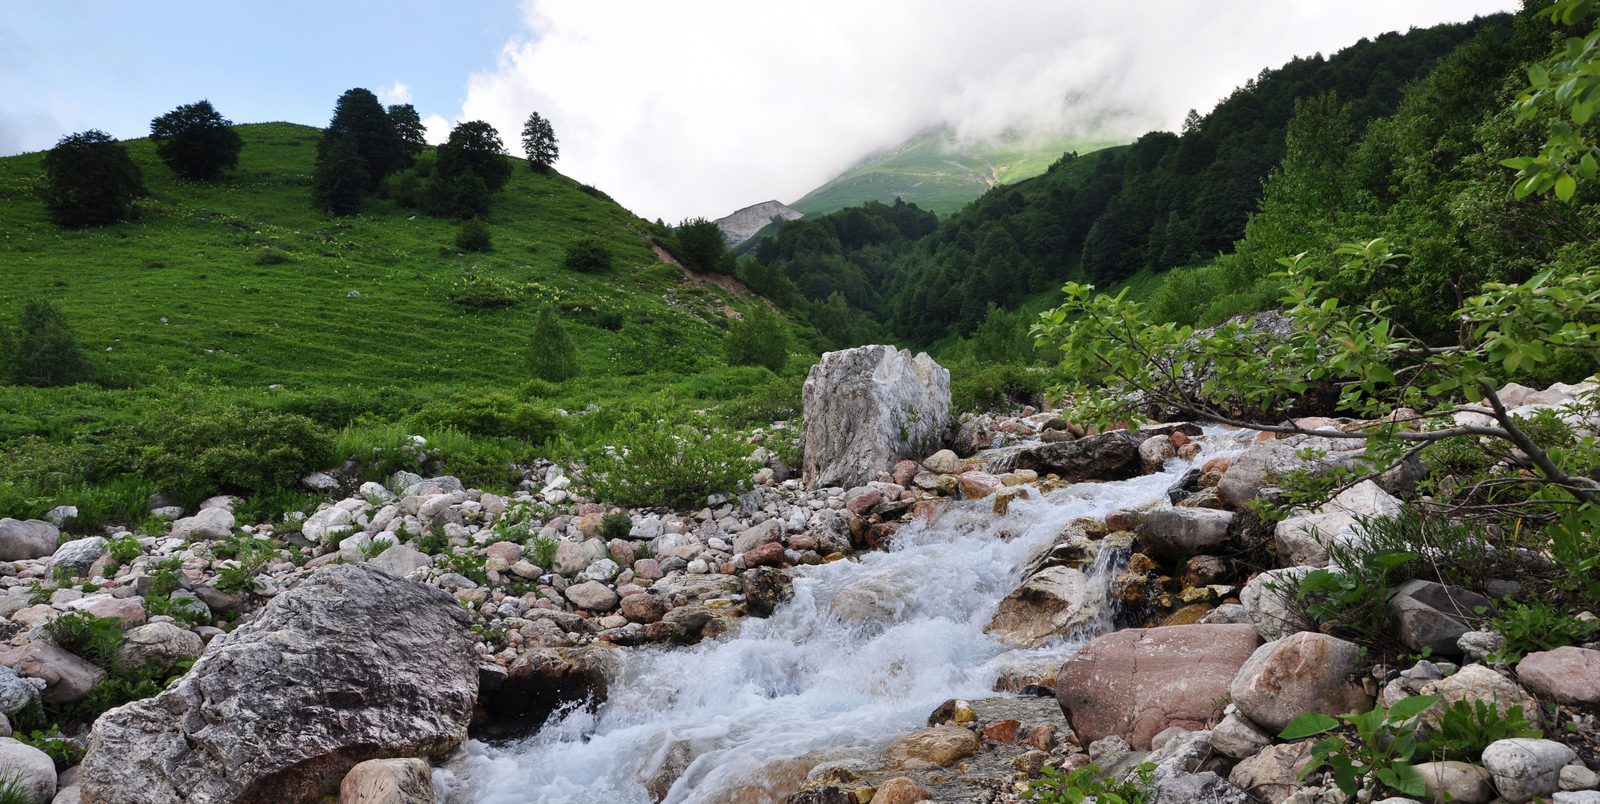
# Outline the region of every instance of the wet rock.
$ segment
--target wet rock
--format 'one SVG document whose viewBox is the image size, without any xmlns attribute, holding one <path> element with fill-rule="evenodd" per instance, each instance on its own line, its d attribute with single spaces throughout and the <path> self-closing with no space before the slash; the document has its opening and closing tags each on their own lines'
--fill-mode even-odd
<svg viewBox="0 0 1600 804">
<path fill-rule="evenodd" d="M 1132 531 L 1143 523 L 1145 515 L 1143 510 L 1128 508 L 1119 508 L 1108 513 L 1105 518 L 1105 529 L 1110 532 L 1125 531 Z"/>
<path fill-rule="evenodd" d="M 903 777 L 894 777 L 878 785 L 872 800 L 875 804 L 912 804 L 916 802 L 929 800 L 933 798 L 932 794 L 920 784 L 913 780 Z"/>
<path fill-rule="evenodd" d="M 426 761 L 413 758 L 367 760 L 354 766 L 340 784 L 339 804 L 435 804 L 435 797 L 430 766 Z"/>
<path fill-rule="evenodd" d="M 41 520 L 31 520 L 21 521 L 9 518 L 0 518 L 0 561 L 14 561 L 39 558 L 49 556 L 57 549 L 59 530 L 54 524 Z"/>
<path fill-rule="evenodd" d="M 1311 742 L 1300 742 L 1270 746 L 1238 763 L 1228 776 L 1230 782 L 1256 798 L 1269 804 L 1281 804 L 1299 787 L 1296 765 L 1310 756 Z"/>
<path fill-rule="evenodd" d="M 950 373 L 925 354 L 915 356 L 882 344 L 826 353 L 808 374 L 802 393 L 804 409 L 803 474 L 808 488 L 861 486 L 901 460 L 924 456 L 940 440 L 949 420 Z"/>
<path fill-rule="evenodd" d="M 959 699 L 949 699 L 935 709 L 928 719 L 928 726 L 951 725 L 959 726 L 973 722 L 976 718 L 976 713 L 969 702 Z"/>
<path fill-rule="evenodd" d="M 1018 741 L 1020 728 L 1023 726 L 1019 720 L 1009 718 L 990 722 L 985 724 L 981 730 L 982 738 L 987 741 L 1002 744 L 1012 744 Z"/>
<path fill-rule="evenodd" d="M 530 733 L 540 727 L 552 712 L 565 705 L 581 702 L 592 708 L 606 700 L 612 681 L 619 671 L 618 649 L 605 642 L 597 642 L 587 647 L 539 648 L 524 652 L 507 670 L 503 682 L 493 689 L 486 688 L 479 699 L 488 721 L 488 733 L 495 736 L 513 737 Z"/>
<path fill-rule="evenodd" d="M 1289 566 L 1327 566 L 1329 562 L 1328 543 L 1351 542 L 1358 538 L 1352 529 L 1359 527 L 1358 518 L 1373 519 L 1392 516 L 1400 512 L 1400 502 L 1369 480 L 1342 492 L 1321 508 L 1313 512 L 1300 511 L 1278 523 L 1275 530 L 1275 538 L 1279 556 Z"/>
<path fill-rule="evenodd" d="M 1181 558 L 1216 550 L 1228 542 L 1230 525 L 1234 516 L 1231 512 L 1194 508 L 1159 508 L 1146 514 L 1139 537 L 1156 553 L 1165 556 Z"/>
<path fill-rule="evenodd" d="M 782 571 L 768 567 L 757 567 L 746 572 L 742 578 L 743 588 L 746 599 L 747 608 L 752 615 L 763 617 L 771 616 L 778 605 L 791 599 L 793 594 L 792 580 L 788 574 Z"/>
<path fill-rule="evenodd" d="M 1091 741 L 1113 734 L 1126 738 L 1135 748 L 1146 749 L 1156 733 L 1175 725 L 1199 730 L 1216 714 L 1214 700 L 1225 696 L 1236 674 L 1261 642 L 1253 627 L 1241 625 L 1191 625 L 1166 628 L 1132 629 L 1114 632 L 1093 640 L 1063 665 L 1056 678 L 1057 699 L 1070 725 L 1083 741 Z"/>
<path fill-rule="evenodd" d="M 814 787 L 791 794 L 785 800 L 785 804 L 856 804 L 856 799 L 850 792 L 839 786 L 830 784 Z"/>
<path fill-rule="evenodd" d="M 446 754 L 463 741 L 478 691 L 478 670 L 469 630 L 470 616 L 446 593 L 361 564 L 327 566 L 267 604 L 251 622 L 216 640 L 188 674 L 157 696 L 113 709 L 95 722 L 80 772 L 84 801 L 147 804 L 179 800 L 269 804 L 331 793 L 348 769 L 365 759 Z"/>
<path fill-rule="evenodd" d="M 1136 476 L 1140 470 L 1139 445 L 1163 430 L 1170 431 L 1173 427 L 1190 428 L 1196 436 L 1200 428 L 1184 424 L 1145 428 L 1138 431 L 1118 430 L 1080 438 L 1071 441 L 1028 446 L 1018 451 L 1013 460 L 1012 469 L 1031 469 L 1042 475 L 1053 473 L 1070 482 L 1089 480 L 1113 480 Z"/>
<path fill-rule="evenodd" d="M 1415 769 L 1422 778 L 1426 787 L 1425 799 L 1436 802 L 1450 801 L 1456 804 L 1487 804 L 1495 798 L 1496 794 L 1491 782 L 1493 778 L 1485 768 L 1470 763 L 1455 761 L 1417 763 Z"/>
<path fill-rule="evenodd" d="M 1548 651 L 1527 654 L 1517 666 L 1516 670 L 1519 681 L 1535 693 L 1566 705 L 1592 707 L 1600 706 L 1600 651 L 1568 646 Z"/>
<path fill-rule="evenodd" d="M 200 637 L 193 632 L 179 627 L 172 623 L 160 622 L 137 627 L 129 631 L 123 644 L 117 651 L 117 661 L 121 667 L 139 667 L 152 661 L 163 670 L 169 669 L 185 658 L 198 658 L 203 652 L 205 647 Z"/>
<path fill-rule="evenodd" d="M 1330 715 L 1370 711 L 1374 698 L 1366 692 L 1360 680 L 1362 651 L 1356 644 L 1318 633 L 1300 632 L 1260 647 L 1239 670 L 1230 687 L 1233 701 L 1242 715 L 1272 735 L 1279 733 L 1296 717 L 1308 711 Z"/>
<path fill-rule="evenodd" d="M 1576 758 L 1575 752 L 1564 744 L 1542 739 L 1513 738 L 1493 742 L 1483 751 L 1482 760 L 1484 768 L 1491 774 L 1495 786 L 1503 798 L 1512 804 L 1523 804 L 1537 797 L 1549 797 L 1559 789 L 1559 771 Z"/>
<path fill-rule="evenodd" d="M 1403 643 L 1416 652 L 1442 656 L 1458 656 L 1461 652 L 1458 643 L 1462 635 L 1472 630 L 1465 621 L 1475 619 L 1479 608 L 1487 610 L 1493 606 L 1489 599 L 1468 590 L 1414 578 L 1402 584 L 1390 595 L 1389 606 L 1399 622 L 1398 634 Z"/>
<path fill-rule="evenodd" d="M 974 471 L 960 474 L 957 478 L 961 492 L 968 499 L 981 499 L 994 494 L 1001 488 L 1001 482 L 997 476 L 983 472 Z"/>
<path fill-rule="evenodd" d="M 963 728 L 947 726 L 938 726 L 920 729 L 898 740 L 889 747 L 888 756 L 901 762 L 920 761 L 943 767 L 949 766 L 976 753 L 982 745 L 977 735 Z"/>
<path fill-rule="evenodd" d="M 1176 447 L 1170 437 L 1166 435 L 1156 435 L 1143 441 L 1138 447 L 1138 451 L 1142 469 L 1147 473 L 1159 472 L 1165 463 L 1176 456 Z"/>
<path fill-rule="evenodd" d="M 0 665 L 13 669 L 23 675 L 44 680 L 46 684 L 42 697 L 46 701 L 58 703 L 71 703 L 83 700 L 95 683 L 105 676 L 104 670 L 85 660 L 48 642 L 34 641 L 21 646 L 0 646 Z"/>
<path fill-rule="evenodd" d="M 996 613 L 985 630 L 1007 644 L 1020 648 L 1034 648 L 1053 637 L 1067 637 L 1099 617 L 1104 593 L 1098 588 L 1093 588 L 1087 576 L 1078 569 L 1059 566 L 1045 569 L 1029 578 L 1001 602 Z"/>
</svg>

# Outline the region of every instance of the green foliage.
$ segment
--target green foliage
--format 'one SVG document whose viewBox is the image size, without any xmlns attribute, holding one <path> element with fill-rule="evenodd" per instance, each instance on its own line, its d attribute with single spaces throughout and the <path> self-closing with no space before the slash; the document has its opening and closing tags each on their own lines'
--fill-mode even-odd
<svg viewBox="0 0 1600 804">
<path fill-rule="evenodd" d="M 1429 729 L 1426 737 L 1418 747 L 1418 755 L 1440 760 L 1478 763 L 1485 748 L 1498 740 L 1514 738 L 1542 738 L 1542 731 L 1532 728 L 1520 705 L 1511 707 L 1503 718 L 1494 701 L 1476 700 L 1472 701 L 1460 700 L 1443 709 L 1437 726 Z"/>
<path fill-rule="evenodd" d="M 120 566 L 129 565 L 143 553 L 143 549 L 136 538 L 131 534 L 125 534 L 109 539 L 107 546 L 107 551 L 111 558 Z"/>
<path fill-rule="evenodd" d="M 1351 740 L 1342 735 L 1329 736 L 1313 745 L 1311 760 L 1298 775 L 1300 780 L 1323 766 L 1329 766 L 1336 785 L 1347 795 L 1354 795 L 1364 786 L 1375 795 L 1383 789 L 1391 789 L 1400 795 L 1420 797 L 1425 791 L 1423 779 L 1413 766 L 1412 759 L 1418 753 L 1417 730 L 1422 714 L 1439 701 L 1439 696 L 1416 696 L 1401 700 L 1391 708 L 1380 705 L 1368 712 L 1341 715 L 1338 719 L 1320 713 L 1308 712 L 1292 720 L 1279 736 L 1286 741 L 1328 733 L 1338 727 L 1341 721 L 1356 728 L 1356 739 Z"/>
<path fill-rule="evenodd" d="M 223 540 L 213 547 L 214 552 L 221 550 L 231 553 L 231 561 L 219 567 L 215 588 L 229 594 L 242 595 L 253 591 L 255 578 L 266 563 L 277 556 L 277 549 L 272 540 L 243 536 Z"/>
<path fill-rule="evenodd" d="M 426 429 L 451 429 L 467 434 L 500 438 L 512 438 L 533 444 L 541 444 L 555 437 L 561 425 L 559 417 L 535 405 L 517 401 L 505 393 L 490 393 L 479 396 L 456 395 L 447 400 L 429 403 L 408 418 L 408 425 Z"/>
<path fill-rule="evenodd" d="M 580 374 L 578 356 L 575 345 L 552 308 L 546 307 L 540 313 L 534 325 L 527 357 L 530 372 L 535 379 L 553 383 L 562 383 Z"/>
<path fill-rule="evenodd" d="M 12 771 L 0 777 L 0 804 L 35 804 L 36 798 L 34 791 L 22 782 L 20 771 Z M 19 735 L 20 738 L 27 735 Z"/>
<path fill-rule="evenodd" d="M 631 519 L 625 514 L 621 512 L 604 516 L 598 530 L 598 535 L 608 541 L 615 539 L 626 539 L 631 532 L 632 526 Z"/>
<path fill-rule="evenodd" d="M 72 740 L 61 735 L 58 727 L 53 725 L 48 729 L 35 729 L 28 731 L 18 731 L 12 735 L 17 740 L 47 754 L 55 764 L 58 773 L 78 764 L 82 760 L 84 752 L 76 748 Z M 0 784 L 0 802 L 7 804 L 13 801 L 23 804 L 34 804 L 37 800 L 31 790 L 23 791 L 20 785 L 14 786 L 10 778 Z M 5 796 L 14 791 L 19 793 L 18 797 L 8 800 Z"/>
<path fill-rule="evenodd" d="M 703 506 L 709 495 L 738 493 L 749 486 L 751 474 L 759 467 L 748 458 L 752 447 L 735 434 L 721 429 L 702 414 L 685 410 L 665 400 L 657 400 L 620 414 L 607 445 L 587 451 L 585 479 L 594 498 L 627 507 L 668 506 L 683 509 Z"/>
<path fill-rule="evenodd" d="M 604 240 L 596 237 L 585 237 L 568 246 L 562 264 L 569 270 L 585 273 L 603 273 L 611 270 L 613 266 L 613 257 Z"/>
<path fill-rule="evenodd" d="M 293 256 L 281 248 L 270 246 L 264 246 L 256 252 L 254 264 L 266 266 L 287 264 L 294 261 Z"/>
<path fill-rule="evenodd" d="M 402 150 L 408 157 L 413 159 L 427 148 L 425 136 L 426 128 L 417 111 L 411 103 L 387 106 L 386 112 L 401 142 Z"/>
<path fill-rule="evenodd" d="M 676 228 L 670 241 L 665 246 L 684 266 L 692 270 L 704 272 L 712 271 L 733 274 L 736 269 L 736 257 L 728 248 L 720 227 L 714 222 L 704 218 L 687 219 Z"/>
<path fill-rule="evenodd" d="M 334 215 L 347 216 L 356 214 L 371 182 L 371 173 L 368 163 L 359 153 L 357 139 L 353 136 L 340 136 L 326 132 L 320 145 L 312 177 L 312 203 L 315 208 Z"/>
<path fill-rule="evenodd" d="M 1492 628 L 1505 636 L 1505 646 L 1496 658 L 1511 663 L 1519 661 L 1525 654 L 1593 641 L 1600 628 L 1600 623 L 1580 621 L 1570 611 L 1537 598 L 1530 603 L 1510 602 L 1500 607 L 1499 613 L 1492 622 Z"/>
<path fill-rule="evenodd" d="M 169 169 L 187 178 L 200 181 L 214 181 L 223 170 L 236 168 L 243 145 L 242 138 L 233 130 L 231 122 L 223 118 L 206 99 L 196 103 L 183 105 L 170 112 L 153 120 L 151 124 L 151 138 L 162 161 Z"/>
<path fill-rule="evenodd" d="M 767 306 L 758 302 L 753 304 L 742 320 L 734 323 L 725 339 L 724 346 L 724 358 L 730 366 L 761 366 L 776 374 L 781 373 L 788 359 L 789 339 L 787 331 L 779 317 L 773 314 Z"/>
<path fill-rule="evenodd" d="M 267 492 L 294 486 L 300 477 L 330 465 L 334 455 L 332 434 L 307 418 L 232 405 L 220 410 L 194 410 L 181 417 L 152 417 L 122 428 L 115 438 L 129 453 L 133 466 L 164 489 L 202 497 L 217 493 L 245 493 Z"/>
<path fill-rule="evenodd" d="M 43 626 L 51 641 L 60 647 L 77 655 L 103 668 L 114 668 L 117 651 L 125 640 L 125 633 L 119 625 L 122 618 L 114 617 L 100 617 L 80 611 L 63 614 L 51 620 Z"/>
<path fill-rule="evenodd" d="M 0 333 L 0 378 L 12 384 L 45 387 L 70 385 L 90 379 L 95 371 L 85 351 L 78 345 L 75 333 L 58 307 L 47 299 L 35 297 L 27 300 L 18 312 L 15 326 L 8 331 Z"/>
<path fill-rule="evenodd" d="M 1040 407 L 1047 389 L 1061 378 L 1049 371 L 1008 364 L 980 366 L 963 364 L 952 369 L 951 395 L 952 413 L 979 412 L 1030 404 Z"/>
<path fill-rule="evenodd" d="M 465 221 L 462 225 L 454 242 L 456 246 L 465 252 L 472 253 L 486 252 L 492 250 L 492 235 L 487 225 L 480 219 L 475 218 Z"/>
<path fill-rule="evenodd" d="M 104 132 L 93 129 L 64 137 L 45 155 L 41 163 L 45 174 L 43 196 L 51 221 L 63 227 L 101 226 L 128 218 L 130 204 L 136 198 L 147 194 L 143 181 L 142 170 L 134 163 L 125 146 Z"/>
<path fill-rule="evenodd" d="M 1377 647 L 1386 654 L 1396 654 L 1399 649 L 1394 640 L 1396 619 L 1386 603 L 1394 585 L 1411 577 L 1409 570 L 1422 557 L 1418 553 L 1389 549 L 1352 555 L 1335 547 L 1329 552 L 1338 551 L 1339 566 L 1345 570 L 1312 569 L 1301 578 L 1293 594 L 1315 621 L 1328 624 L 1331 633 L 1369 648 Z"/>
<path fill-rule="evenodd" d="M 530 113 L 522 129 L 521 140 L 530 168 L 541 173 L 547 172 L 559 158 L 559 145 L 550 123 L 536 111 Z"/>
<path fill-rule="evenodd" d="M 352 155 L 360 161 L 365 178 L 362 192 L 369 192 L 377 187 L 378 181 L 398 170 L 406 162 L 405 145 L 394 123 L 371 91 L 361 88 L 348 89 L 337 101 L 333 116 L 318 145 L 318 164 L 322 163 L 327 149 L 338 143 L 347 143 L 352 150 Z"/>
<path fill-rule="evenodd" d="M 1152 789 L 1152 777 L 1156 766 L 1152 763 L 1142 763 L 1135 768 L 1133 777 L 1121 782 L 1110 781 L 1101 777 L 1102 770 L 1099 766 L 1088 765 L 1064 775 L 1053 767 L 1047 766 L 1041 769 L 1042 780 L 1029 782 L 1027 791 L 1022 794 L 1021 799 L 1046 804 L 1078 804 L 1090 799 L 1103 804 L 1145 804 L 1150 800 Z"/>
<path fill-rule="evenodd" d="M 512 167 L 505 157 L 504 147 L 496 130 L 485 121 L 466 121 L 455 125 L 446 142 L 439 146 L 437 169 L 440 174 L 453 177 L 468 171 L 480 178 L 489 194 L 500 192 L 511 177 Z"/>
<path fill-rule="evenodd" d="M 525 544 L 524 553 L 531 563 L 544 568 L 550 568 L 558 548 L 559 544 L 554 538 L 540 534 L 536 534 Z"/>
</svg>

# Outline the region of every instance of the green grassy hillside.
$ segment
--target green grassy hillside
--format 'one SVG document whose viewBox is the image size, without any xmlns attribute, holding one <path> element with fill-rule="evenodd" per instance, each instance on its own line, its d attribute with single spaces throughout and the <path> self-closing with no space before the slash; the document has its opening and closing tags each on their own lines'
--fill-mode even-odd
<svg viewBox="0 0 1600 804">
<path fill-rule="evenodd" d="M 543 304 L 559 305 L 578 344 L 586 376 L 695 372 L 714 367 L 731 310 L 750 301 L 708 283 L 685 281 L 683 271 L 659 261 L 625 209 L 582 191 L 571 178 L 519 169 L 491 208 L 492 252 L 464 255 L 451 244 L 458 227 L 452 221 L 418 215 L 391 202 L 369 199 L 361 215 L 333 220 L 314 211 L 307 200 L 318 129 L 283 123 L 237 126 L 246 143 L 238 169 L 212 185 L 180 180 L 159 162 L 148 139 L 127 142 L 150 191 L 132 222 L 97 229 L 63 230 L 51 224 L 35 194 L 42 153 L 0 159 L 0 258 L 8 279 L 0 288 L 0 316 L 14 310 L 27 295 L 46 295 L 65 311 L 84 345 L 104 359 L 111 375 L 138 379 L 158 369 L 197 370 L 221 383 L 290 389 L 349 384 L 500 384 L 527 379 L 522 366 L 532 319 Z M 588 235 L 603 237 L 616 257 L 616 271 L 592 276 L 564 270 L 561 261 L 566 243 Z M 451 298 L 474 286 L 489 286 L 518 299 L 512 306 L 479 309 L 454 303 Z M 259 264 L 265 246 L 287 252 L 288 263 Z"/>
<path fill-rule="evenodd" d="M 1122 141 L 1069 136 L 1027 138 L 1011 135 L 992 142 L 963 143 L 950 129 L 940 128 L 921 133 L 894 149 L 871 156 L 789 206 L 808 214 L 825 213 L 875 200 L 890 204 L 898 197 L 944 216 L 953 213 L 995 186 L 1012 183 L 1044 173 L 1051 163 L 1070 150 L 1083 153 L 1118 144 Z"/>
</svg>

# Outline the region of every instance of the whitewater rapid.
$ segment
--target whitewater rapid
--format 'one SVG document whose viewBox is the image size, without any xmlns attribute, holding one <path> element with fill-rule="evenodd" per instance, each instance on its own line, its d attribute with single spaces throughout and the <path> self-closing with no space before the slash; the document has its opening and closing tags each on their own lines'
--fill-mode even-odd
<svg viewBox="0 0 1600 804">
<path fill-rule="evenodd" d="M 771 784 L 773 764 L 822 749 L 875 748 L 926 724 L 928 713 L 948 698 L 988 698 L 1000 668 L 1026 658 L 1066 659 L 1082 644 L 1064 642 L 1019 652 L 982 633 L 1000 601 L 1022 581 L 1026 564 L 1071 520 L 1158 498 L 1194 464 L 1174 458 L 1161 473 L 1118 482 L 1078 485 L 1012 504 L 1006 517 L 993 517 L 989 500 L 957 503 L 930 525 L 914 524 L 899 530 L 891 550 L 797 570 L 793 599 L 767 619 L 744 618 L 736 632 L 692 647 L 623 648 L 624 666 L 605 703 L 592 713 L 580 707 L 555 715 L 531 737 L 491 745 L 475 740 L 435 772 L 436 784 L 448 804 L 652 804 L 644 783 L 676 742 L 689 741 L 695 760 L 670 789 L 666 804 L 684 804 L 742 800 L 782 800 L 781 790 L 764 797 L 756 788 Z M 1111 628 L 1108 616 L 1084 638 Z"/>
</svg>

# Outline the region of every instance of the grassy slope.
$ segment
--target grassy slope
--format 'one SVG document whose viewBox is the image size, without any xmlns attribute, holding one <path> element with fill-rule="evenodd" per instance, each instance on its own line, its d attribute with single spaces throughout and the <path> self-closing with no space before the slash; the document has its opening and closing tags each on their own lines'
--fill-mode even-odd
<svg viewBox="0 0 1600 804">
<path fill-rule="evenodd" d="M 591 385 L 668 365 L 683 373 L 713 367 L 727 323 L 725 307 L 749 302 L 712 285 L 693 282 L 679 286 L 635 229 L 628 211 L 580 191 L 572 179 L 520 169 L 492 205 L 493 252 L 457 256 L 454 224 L 370 198 L 361 216 L 329 219 L 309 208 L 309 181 L 318 129 L 285 123 L 238 126 L 246 144 L 239 167 L 213 186 L 182 181 L 160 164 L 148 139 L 127 142 L 151 192 L 137 221 L 85 231 L 64 231 L 50 224 L 33 194 L 41 153 L 0 159 L 0 262 L 8 280 L 0 286 L 0 315 L 10 314 L 27 295 L 40 294 L 58 301 L 88 349 L 105 358 L 114 374 L 142 379 L 161 367 L 176 371 L 198 369 L 218 382 L 242 386 L 283 384 L 287 390 L 330 385 L 505 384 L 523 381 L 527 333 L 542 302 L 562 304 Z M 640 340 L 572 319 L 573 305 L 616 310 L 675 341 L 670 356 L 638 354 Z M 522 304 L 484 311 L 459 308 L 448 299 L 453 288 L 476 272 L 524 288 Z M 559 267 L 566 243 L 591 234 L 605 238 L 616 257 L 617 270 L 601 277 L 576 274 Z M 289 264 L 257 265 L 256 254 L 268 244 L 290 251 Z"/>
<path fill-rule="evenodd" d="M 1068 137 L 962 144 L 949 129 L 937 129 L 919 134 L 892 151 L 874 155 L 789 206 L 808 214 L 824 213 L 874 200 L 891 203 L 897 196 L 944 216 L 955 212 L 996 184 L 1012 183 L 1043 173 L 1064 151 L 1086 152 L 1120 143 L 1116 142 Z"/>
</svg>

